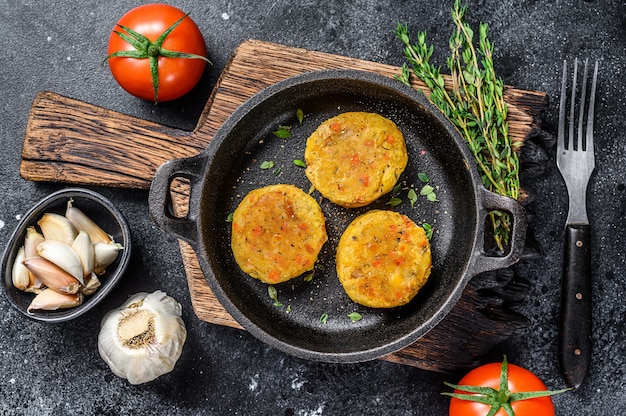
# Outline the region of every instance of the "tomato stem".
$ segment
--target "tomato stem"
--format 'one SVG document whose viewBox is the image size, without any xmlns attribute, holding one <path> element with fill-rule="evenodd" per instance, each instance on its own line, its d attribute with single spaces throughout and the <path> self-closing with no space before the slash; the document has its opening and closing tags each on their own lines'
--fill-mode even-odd
<svg viewBox="0 0 626 416">
<path fill-rule="evenodd" d="M 508 364 L 506 356 L 504 356 L 501 368 L 499 384 L 498 390 L 488 387 L 461 385 L 457 385 L 446 382 L 443 383 L 461 393 L 453 392 L 444 392 L 443 395 L 449 396 L 460 400 L 477 402 L 491 407 L 486 416 L 493 416 L 501 409 L 505 410 L 507 416 L 515 416 L 513 409 L 511 404 L 516 401 L 527 400 L 535 398 L 551 396 L 562 393 L 572 389 L 568 388 L 554 391 L 544 391 L 521 392 L 512 393 L 508 387 Z"/>
<path fill-rule="evenodd" d="M 145 36 L 137 32 L 129 27 L 117 24 L 123 31 L 114 31 L 115 34 L 132 46 L 135 50 L 118 51 L 106 56 L 105 61 L 113 57 L 144 59 L 148 58 L 150 63 L 150 67 L 154 92 L 154 100 L 156 105 L 158 102 L 158 90 L 159 86 L 158 69 L 158 57 L 193 59 L 200 59 L 212 64 L 210 60 L 204 56 L 189 53 L 166 50 L 162 46 L 167 37 L 189 14 L 189 12 L 179 19 L 166 30 L 153 42 L 152 42 Z"/>
</svg>

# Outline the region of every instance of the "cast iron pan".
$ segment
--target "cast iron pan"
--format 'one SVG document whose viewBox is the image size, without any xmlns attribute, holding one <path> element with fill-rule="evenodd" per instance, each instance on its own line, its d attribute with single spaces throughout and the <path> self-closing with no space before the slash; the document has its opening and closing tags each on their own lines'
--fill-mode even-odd
<svg viewBox="0 0 626 416">
<path fill-rule="evenodd" d="M 523 209 L 517 202 L 489 192 L 482 185 L 472 156 L 462 138 L 446 118 L 421 94 L 395 80 L 373 73 L 350 70 L 330 70 L 312 72 L 291 78 L 263 90 L 236 110 L 220 129 L 205 151 L 198 156 L 167 162 L 158 169 L 150 191 L 149 202 L 151 215 L 160 228 L 190 243 L 196 252 L 203 272 L 214 294 L 230 314 L 247 330 L 266 343 L 301 358 L 330 362 L 356 362 L 374 359 L 409 345 L 434 327 L 453 307 L 471 277 L 484 271 L 507 267 L 516 262 L 523 248 L 526 227 Z M 402 190 L 403 202 L 394 209 L 407 215 L 417 223 L 427 222 L 435 228 L 432 242 L 433 268 L 428 283 L 407 306 L 390 309 L 372 309 L 353 303 L 346 295 L 337 278 L 334 259 L 337 242 L 347 225 L 357 216 L 371 209 L 390 209 L 388 194 L 366 208 L 342 209 L 313 192 L 325 215 L 329 240 L 322 249 L 312 282 L 300 277 L 276 286 L 280 307 L 268 296 L 268 286 L 244 274 L 236 264 L 230 246 L 231 228 L 227 218 L 250 190 L 272 184 L 291 183 L 308 192 L 311 186 L 302 168 L 293 164 L 294 159 L 303 159 L 306 139 L 322 121 L 345 111 L 364 111 L 375 112 L 393 120 L 404 134 L 409 154 L 409 163 L 399 182 L 403 188 L 421 188 L 418 173 L 426 173 L 435 189 L 438 202 L 431 202 L 421 196 L 413 208 Z M 514 225 L 510 253 L 505 257 L 488 257 L 483 246 L 485 217 L 489 209 L 499 209 L 511 213 Z M 169 186 L 174 178 L 188 178 L 191 187 L 188 216 L 179 219 L 170 213 Z M 280 126 L 291 126 L 291 138 L 278 138 L 272 132 Z M 355 323 L 346 315 L 356 311 L 364 317 Z M 264 161 L 273 161 L 274 168 L 260 169 Z M 296 115 L 298 108 L 304 112 L 304 119 L 300 125 Z M 322 315 L 329 317 L 325 323 L 320 320 Z"/>
</svg>

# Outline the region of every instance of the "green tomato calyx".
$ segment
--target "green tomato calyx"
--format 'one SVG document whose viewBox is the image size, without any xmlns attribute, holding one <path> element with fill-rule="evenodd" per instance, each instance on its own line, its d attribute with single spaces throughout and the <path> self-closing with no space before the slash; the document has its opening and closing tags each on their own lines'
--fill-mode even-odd
<svg viewBox="0 0 626 416">
<path fill-rule="evenodd" d="M 117 51 L 107 56 L 105 61 L 113 57 L 141 59 L 149 59 L 154 95 L 155 104 L 158 103 L 158 90 L 159 86 L 158 73 L 158 57 L 172 58 L 195 59 L 200 59 L 212 64 L 210 60 L 203 56 L 195 54 L 167 50 L 162 46 L 168 36 L 189 14 L 189 12 L 179 19 L 160 35 L 154 42 L 150 41 L 147 37 L 126 26 L 118 24 L 117 25 L 122 31 L 115 30 L 114 33 L 132 46 L 134 50 Z"/>
<path fill-rule="evenodd" d="M 449 396 L 457 399 L 476 402 L 490 406 L 490 409 L 486 416 L 494 416 L 500 409 L 504 409 L 508 416 L 516 416 L 512 407 L 513 402 L 518 401 L 550 396 L 562 393 L 572 389 L 568 388 L 554 391 L 546 391 L 520 392 L 512 393 L 508 387 L 508 364 L 506 356 L 504 355 L 501 369 L 499 386 L 497 390 L 490 387 L 460 385 L 444 382 L 445 385 L 464 393 L 454 393 L 444 392 L 443 395 Z"/>
</svg>

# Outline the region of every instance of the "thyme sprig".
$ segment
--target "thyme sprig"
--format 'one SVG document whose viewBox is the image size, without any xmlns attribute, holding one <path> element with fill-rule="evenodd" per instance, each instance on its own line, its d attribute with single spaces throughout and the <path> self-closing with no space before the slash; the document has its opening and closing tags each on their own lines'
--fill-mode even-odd
<svg viewBox="0 0 626 416">
<path fill-rule="evenodd" d="M 507 119 L 508 109 L 503 97 L 503 81 L 496 76 L 493 63 L 493 55 L 494 45 L 488 40 L 488 25 L 484 23 L 479 24 L 478 49 L 474 45 L 474 32 L 466 20 L 467 7 L 462 5 L 460 0 L 456 0 L 451 13 L 455 28 L 449 42 L 451 54 L 447 60 L 451 81 L 447 83 L 439 68 L 430 63 L 434 47 L 426 44 L 426 31 L 417 32 L 417 43 L 412 43 L 407 25 L 398 24 L 394 34 L 404 45 L 404 54 L 409 65 L 403 64 L 401 74 L 395 78 L 412 87 L 410 80 L 411 71 L 427 85 L 429 98 L 452 122 L 460 131 L 475 159 L 484 185 L 493 192 L 516 199 L 520 198 L 519 171 L 519 162 L 515 147 L 521 143 L 512 141 L 509 135 Z M 501 251 L 508 241 L 510 230 L 510 218 L 508 214 L 500 211 L 491 211 L 489 217 L 492 224 L 495 243 Z"/>
</svg>

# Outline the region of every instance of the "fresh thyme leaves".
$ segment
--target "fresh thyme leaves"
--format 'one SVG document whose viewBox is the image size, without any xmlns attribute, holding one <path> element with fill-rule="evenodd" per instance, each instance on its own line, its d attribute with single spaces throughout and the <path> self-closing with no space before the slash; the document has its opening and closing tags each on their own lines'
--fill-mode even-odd
<svg viewBox="0 0 626 416">
<path fill-rule="evenodd" d="M 418 198 L 417 194 L 413 188 L 412 188 L 408 190 L 407 196 L 411 204 L 411 208 L 414 208 L 415 203 L 416 203 Z"/>
<path fill-rule="evenodd" d="M 294 165 L 298 166 L 299 167 L 306 168 L 306 163 L 302 160 L 298 159 L 294 159 L 296 160 L 293 160 Z"/>
<path fill-rule="evenodd" d="M 277 307 L 281 307 L 283 305 L 282 304 L 278 299 L 278 293 L 275 287 L 271 285 L 269 285 L 268 288 L 268 294 L 270 298 L 274 301 L 273 305 Z"/>
<path fill-rule="evenodd" d="M 438 201 L 436 196 L 434 187 L 430 185 L 424 185 L 420 191 L 420 195 L 425 196 L 426 196 L 429 201 L 434 202 Z"/>
<path fill-rule="evenodd" d="M 272 161 L 265 161 L 261 163 L 260 168 L 264 170 L 266 169 L 270 169 L 274 167 L 275 165 L 276 164 Z"/>
<path fill-rule="evenodd" d="M 302 124 L 304 118 L 304 114 L 302 109 L 298 108 L 296 112 L 296 116 L 298 120 L 299 124 Z"/>
<path fill-rule="evenodd" d="M 426 32 L 417 32 L 417 43 L 412 43 L 407 25 L 398 24 L 394 34 L 404 44 L 404 54 L 411 68 L 405 63 L 396 79 L 411 86 L 410 75 L 411 71 L 427 85 L 430 99 L 456 126 L 464 138 L 475 159 L 481 174 L 483 184 L 491 191 L 518 200 L 520 195 L 518 156 L 514 149 L 522 143 L 512 141 L 508 133 L 507 112 L 507 105 L 503 98 L 503 81 L 496 76 L 493 64 L 493 45 L 488 38 L 488 25 L 482 22 L 479 27 L 478 48 L 474 47 L 474 32 L 466 21 L 467 7 L 462 5 L 460 0 L 455 0 L 452 16 L 455 28 L 449 42 L 451 54 L 446 63 L 451 73 L 451 83 L 447 84 L 439 69 L 429 62 L 434 48 L 426 44 Z M 494 239 L 500 251 L 508 241 L 510 230 L 510 218 L 508 214 L 500 211 L 491 211 L 490 218 L 494 233 Z"/>
<path fill-rule="evenodd" d="M 402 199 L 398 197 L 393 197 L 385 204 L 393 207 L 395 207 L 401 204 L 402 203 Z"/>
<path fill-rule="evenodd" d="M 353 312 L 349 314 L 348 313 L 348 317 L 352 320 L 350 321 L 354 322 L 358 321 L 362 319 L 362 315 L 357 312 Z"/>
<path fill-rule="evenodd" d="M 286 126 L 280 125 L 273 133 L 276 137 L 283 138 L 289 138 L 291 135 L 291 126 Z"/>
<path fill-rule="evenodd" d="M 392 190 L 390 200 L 385 204 L 392 207 L 396 207 L 402 203 L 402 199 L 400 198 L 400 194 L 402 190 L 401 184 L 397 183 Z"/>
<path fill-rule="evenodd" d="M 432 226 L 428 223 L 423 223 L 422 226 L 423 230 L 424 229 L 426 236 L 428 240 L 431 240 L 433 235 L 433 231 Z"/>
<path fill-rule="evenodd" d="M 322 324 L 326 324 L 329 318 L 329 315 L 327 313 L 323 313 L 320 317 L 319 320 Z"/>
</svg>

